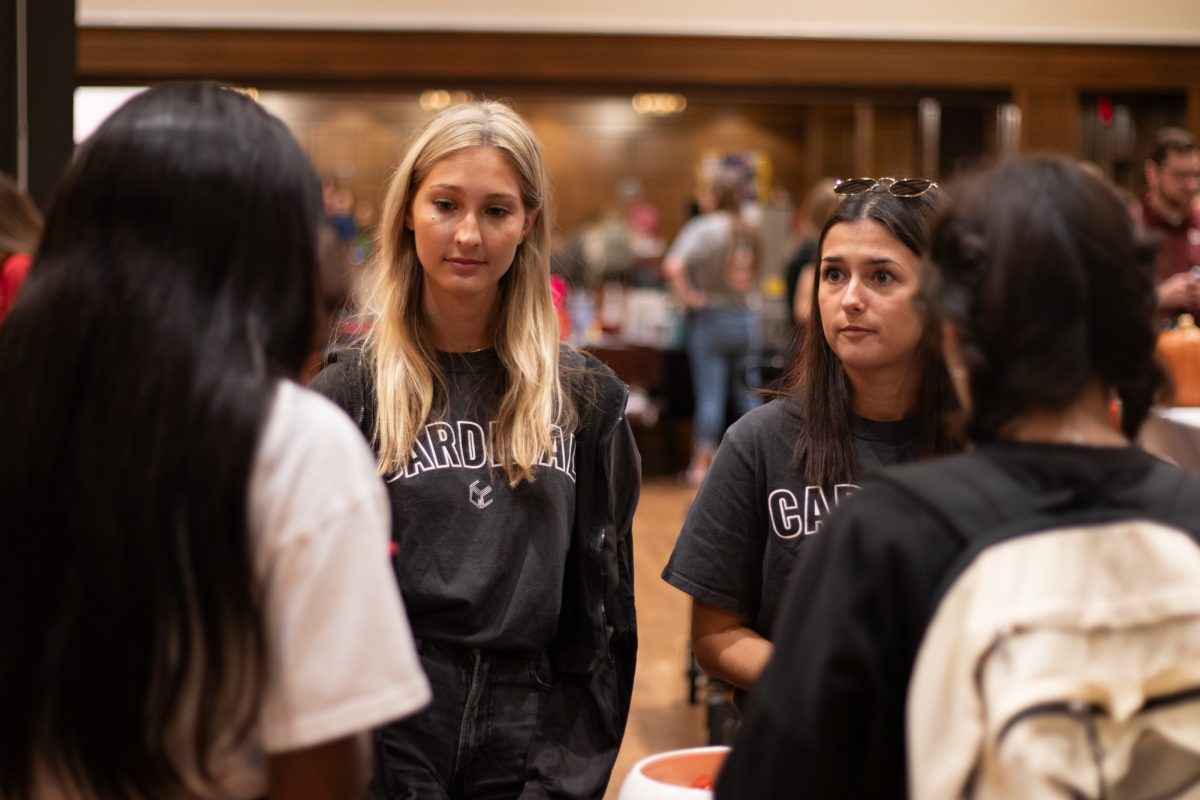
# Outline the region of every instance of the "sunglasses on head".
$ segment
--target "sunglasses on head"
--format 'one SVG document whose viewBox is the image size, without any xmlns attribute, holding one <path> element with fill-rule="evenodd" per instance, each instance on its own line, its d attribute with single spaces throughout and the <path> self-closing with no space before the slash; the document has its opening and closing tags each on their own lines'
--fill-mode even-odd
<svg viewBox="0 0 1200 800">
<path fill-rule="evenodd" d="M 881 187 L 893 196 L 902 197 L 918 197 L 933 189 L 938 188 L 938 184 L 930 179 L 920 178 L 908 178 L 896 179 L 889 177 L 865 178 L 843 179 L 836 181 L 834 189 L 835 196 L 844 197 L 873 190 L 877 186 Z"/>
</svg>

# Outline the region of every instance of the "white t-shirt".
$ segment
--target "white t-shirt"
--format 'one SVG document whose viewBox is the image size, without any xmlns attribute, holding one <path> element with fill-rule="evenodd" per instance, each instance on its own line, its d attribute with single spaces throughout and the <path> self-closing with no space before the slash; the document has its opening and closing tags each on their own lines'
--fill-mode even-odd
<svg viewBox="0 0 1200 800">
<path fill-rule="evenodd" d="M 253 731 L 237 748 L 218 742 L 209 761 L 214 784 L 202 782 L 192 760 L 189 734 L 197 690 L 186 700 L 169 747 L 185 785 L 198 796 L 218 800 L 243 800 L 268 794 L 268 755 L 304 748 L 363 732 L 423 708 L 432 695 L 421 667 L 389 558 L 390 514 L 386 492 L 364 439 L 346 415 L 330 401 L 291 382 L 280 381 L 255 455 L 248 494 L 249 529 L 256 577 L 261 584 L 268 663 L 262 703 Z M 59 785 L 39 766 L 35 766 L 36 796 L 45 800 L 77 800 L 80 795 Z"/>
<path fill-rule="evenodd" d="M 389 558 L 390 522 L 388 499 L 365 441 L 346 415 L 328 400 L 291 382 L 280 382 L 257 452 L 251 475 L 248 510 L 256 576 L 262 582 L 268 657 L 268 674 L 257 729 L 238 751 L 217 758 L 215 773 L 224 798 L 253 798 L 267 793 L 267 755 L 329 742 L 413 713 L 428 703 L 431 693 L 418 659 Z"/>
</svg>

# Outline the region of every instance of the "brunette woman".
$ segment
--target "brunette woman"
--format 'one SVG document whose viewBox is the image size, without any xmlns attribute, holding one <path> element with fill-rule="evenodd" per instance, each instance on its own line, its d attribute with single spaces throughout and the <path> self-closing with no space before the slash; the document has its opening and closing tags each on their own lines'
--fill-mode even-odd
<svg viewBox="0 0 1200 800">
<path fill-rule="evenodd" d="M 938 186 L 926 179 L 844 181 L 837 189 L 843 198 L 821 231 L 817 251 L 817 280 L 813 283 L 811 335 L 804 337 L 798 357 L 778 397 L 732 425 L 692 505 L 663 578 L 693 597 L 692 636 L 697 662 L 708 674 L 736 686 L 736 699 L 752 688 L 770 655 L 783 590 L 794 568 L 803 561 L 834 507 L 856 490 L 863 474 L 887 464 L 952 452 L 958 447 L 943 418 L 953 403 L 949 379 L 940 361 L 932 329 L 915 305 L 920 259 L 927 251 L 929 221 L 940 203 Z"/>
</svg>

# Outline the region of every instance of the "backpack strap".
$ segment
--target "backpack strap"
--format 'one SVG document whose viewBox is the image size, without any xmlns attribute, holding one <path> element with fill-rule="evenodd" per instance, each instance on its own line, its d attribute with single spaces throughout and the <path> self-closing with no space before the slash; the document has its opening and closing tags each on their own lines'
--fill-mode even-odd
<svg viewBox="0 0 1200 800">
<path fill-rule="evenodd" d="M 970 542 L 996 526 L 1030 514 L 1030 501 L 1038 495 L 1023 485 L 1004 469 L 985 458 L 970 455 L 946 459 L 935 465 L 920 464 L 875 473 L 875 479 L 891 485 L 917 501 L 933 516 L 937 518 L 964 542 Z"/>
<path fill-rule="evenodd" d="M 1193 515 L 1200 516 L 1200 492 L 1196 492 L 1193 474 L 1162 461 L 1157 461 L 1149 472 L 1144 485 L 1144 490 L 1147 496 L 1158 499 L 1164 506 L 1170 508 L 1179 515 Z"/>
</svg>

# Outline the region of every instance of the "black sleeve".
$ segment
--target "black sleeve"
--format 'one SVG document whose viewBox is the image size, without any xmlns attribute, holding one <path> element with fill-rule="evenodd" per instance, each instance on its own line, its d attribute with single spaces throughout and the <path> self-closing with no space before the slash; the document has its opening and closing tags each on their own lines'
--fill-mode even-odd
<svg viewBox="0 0 1200 800">
<path fill-rule="evenodd" d="M 370 439 L 370 412 L 367 401 L 366 377 L 361 353 L 350 350 L 338 350 L 328 355 L 321 369 L 311 380 L 307 387 L 321 394 L 343 409 L 351 418 L 366 438 Z"/>
<path fill-rule="evenodd" d="M 718 799 L 769 797 L 874 798 L 904 797 L 907 791 L 904 748 L 905 694 L 915 652 L 939 576 L 956 554 L 955 540 L 909 499 L 887 486 L 864 490 L 838 508 L 793 576 L 786 596 L 773 655 L 748 704 L 739 737 L 718 779 Z"/>
<path fill-rule="evenodd" d="M 641 462 L 628 421 L 622 418 L 600 462 L 608 464 L 606 534 L 602 551 L 605 609 L 608 618 L 610 659 L 600 659 L 591 670 L 580 672 L 557 672 L 542 715 L 543 722 L 526 757 L 534 777 L 525 784 L 520 800 L 542 800 L 546 798 L 603 798 L 620 747 L 630 708 L 638 642 L 634 604 L 632 524 L 640 492 Z"/>
<path fill-rule="evenodd" d="M 689 595 L 713 606 L 753 618 L 758 614 L 762 595 L 763 567 L 766 533 L 761 519 L 755 465 L 748 443 L 742 440 L 748 433 L 747 426 L 735 424 L 719 447 L 712 465 L 693 501 L 662 576 L 665 581 Z"/>
<path fill-rule="evenodd" d="M 803 268 L 815 260 L 816 252 L 816 244 L 815 240 L 805 238 L 801 243 L 785 267 L 786 296 L 789 310 L 793 307 L 801 273 Z"/>
</svg>

